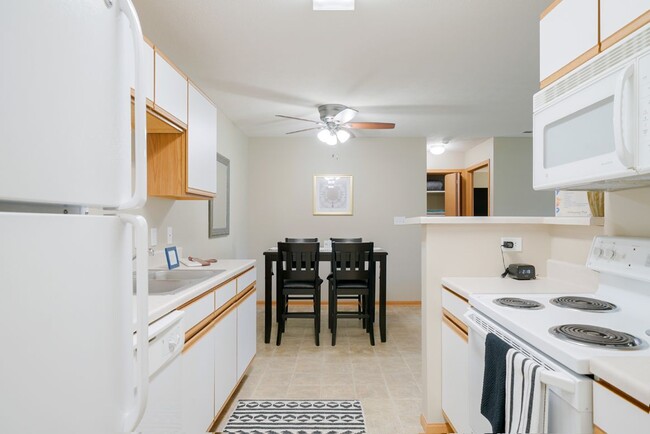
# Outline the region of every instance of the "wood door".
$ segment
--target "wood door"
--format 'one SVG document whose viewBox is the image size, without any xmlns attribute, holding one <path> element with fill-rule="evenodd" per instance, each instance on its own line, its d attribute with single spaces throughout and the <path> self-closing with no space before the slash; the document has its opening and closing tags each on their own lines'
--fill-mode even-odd
<svg viewBox="0 0 650 434">
<path fill-rule="evenodd" d="M 460 173 L 451 173 L 446 175 L 444 179 L 445 195 L 445 216 L 460 216 Z"/>
</svg>

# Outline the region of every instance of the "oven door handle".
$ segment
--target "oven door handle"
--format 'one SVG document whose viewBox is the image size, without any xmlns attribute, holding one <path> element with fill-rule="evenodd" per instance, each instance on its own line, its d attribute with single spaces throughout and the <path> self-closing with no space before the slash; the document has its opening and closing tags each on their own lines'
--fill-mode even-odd
<svg viewBox="0 0 650 434">
<path fill-rule="evenodd" d="M 540 381 L 548 386 L 556 387 L 573 395 L 576 391 L 577 381 L 569 376 L 563 374 L 559 372 L 550 370 L 544 367 L 540 375 Z M 472 336 L 472 332 L 477 333 L 481 339 L 486 339 L 488 332 L 475 322 L 474 316 L 472 312 L 467 312 L 464 316 L 467 321 L 466 323 L 471 331 L 469 335 L 470 340 Z"/>
<path fill-rule="evenodd" d="M 562 374 L 555 371 L 544 369 L 540 374 L 540 381 L 548 386 L 556 387 L 568 393 L 573 394 L 576 392 L 576 388 L 577 382 L 573 379 L 567 376 Z"/>
</svg>

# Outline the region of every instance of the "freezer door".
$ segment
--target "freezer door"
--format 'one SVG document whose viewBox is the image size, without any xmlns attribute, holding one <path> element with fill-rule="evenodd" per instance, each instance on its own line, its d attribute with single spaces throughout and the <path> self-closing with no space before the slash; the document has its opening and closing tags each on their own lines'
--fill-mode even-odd
<svg viewBox="0 0 650 434">
<path fill-rule="evenodd" d="M 133 326 L 132 227 L 116 216 L 77 216 L 0 213 L 0 341 L 3 349 L 0 361 L 0 432 L 39 432 L 44 429 L 57 432 L 124 432 L 125 415 L 134 406 Z"/>
<path fill-rule="evenodd" d="M 12 201 L 112 207 L 118 207 L 132 196 L 132 160 L 129 75 L 126 70 L 133 67 L 134 61 L 126 56 L 134 51 L 128 47 L 134 37 L 132 28 L 140 30 L 136 15 L 123 12 L 132 4 L 127 0 L 109 2 L 80 0 L 7 0 L 0 15 L 0 57 L 2 64 L 0 75 L 0 200 Z"/>
</svg>

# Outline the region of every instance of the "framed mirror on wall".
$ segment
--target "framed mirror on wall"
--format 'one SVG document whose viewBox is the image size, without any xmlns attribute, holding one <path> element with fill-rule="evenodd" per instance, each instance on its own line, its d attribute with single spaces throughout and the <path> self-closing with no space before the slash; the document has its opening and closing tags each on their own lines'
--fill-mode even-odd
<svg viewBox="0 0 650 434">
<path fill-rule="evenodd" d="M 230 223 L 230 160 L 222 155 L 217 153 L 217 190 L 215 198 L 209 200 L 208 209 L 209 238 L 214 238 L 229 235 Z"/>
</svg>

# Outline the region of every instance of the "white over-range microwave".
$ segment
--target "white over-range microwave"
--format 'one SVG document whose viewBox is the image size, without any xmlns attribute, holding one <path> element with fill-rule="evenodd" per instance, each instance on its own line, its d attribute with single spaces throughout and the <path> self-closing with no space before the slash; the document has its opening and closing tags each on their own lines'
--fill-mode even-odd
<svg viewBox="0 0 650 434">
<path fill-rule="evenodd" d="M 533 185 L 536 190 L 549 189 L 590 190 L 615 190 L 650 185 L 650 23 L 553 84 L 534 95 L 533 146 Z"/>
</svg>

